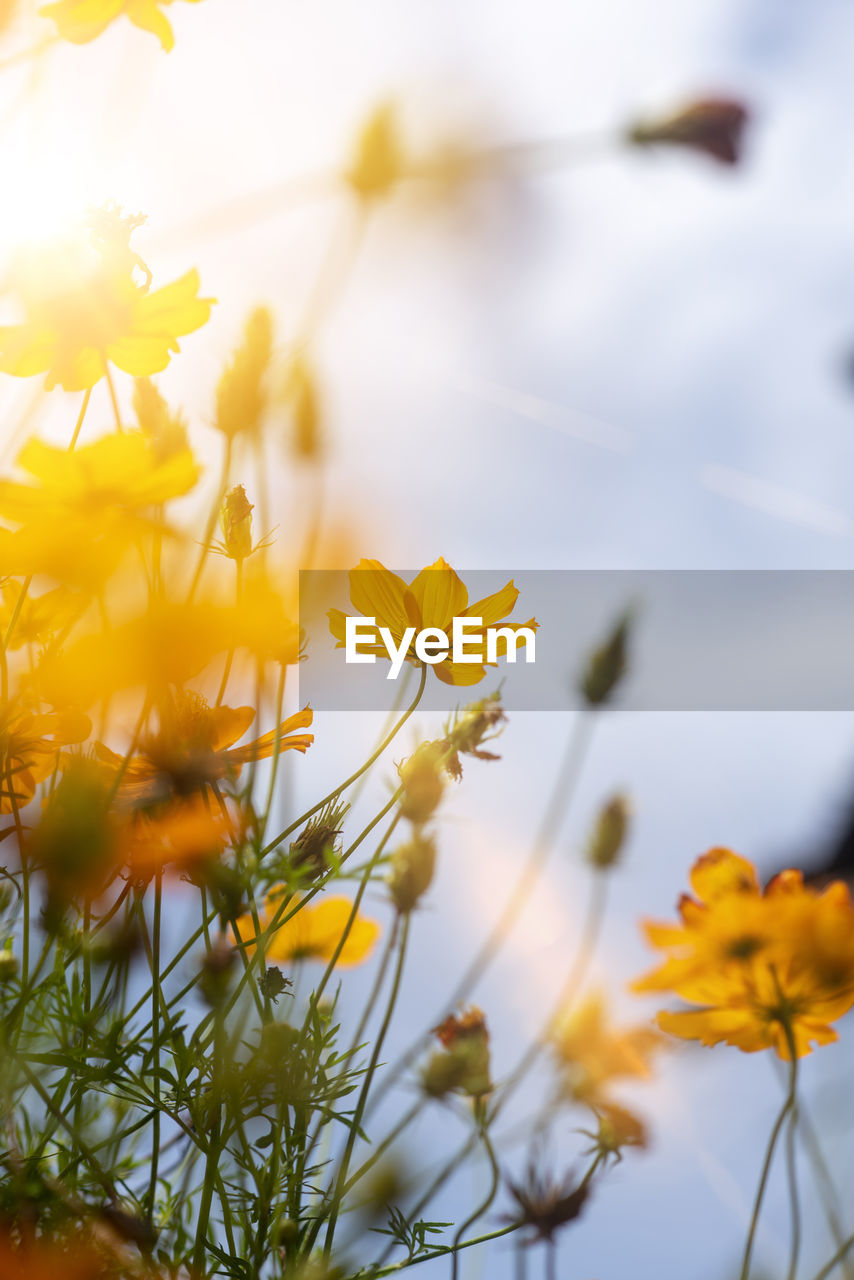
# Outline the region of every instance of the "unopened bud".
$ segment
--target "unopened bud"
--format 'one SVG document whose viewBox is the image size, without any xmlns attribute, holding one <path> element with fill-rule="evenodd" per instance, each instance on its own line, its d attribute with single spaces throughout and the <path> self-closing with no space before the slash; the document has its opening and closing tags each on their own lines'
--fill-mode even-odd
<svg viewBox="0 0 854 1280">
<path fill-rule="evenodd" d="M 604 643 L 591 654 L 580 683 L 581 691 L 589 706 L 599 706 L 607 701 L 625 674 L 627 663 L 627 649 L 632 619 L 630 613 L 626 612 L 621 617 Z"/>
<path fill-rule="evenodd" d="M 489 1037 L 483 1013 L 475 1006 L 458 1015 L 449 1015 L 434 1031 L 446 1052 L 432 1055 L 422 1076 L 422 1086 L 430 1096 L 439 1097 L 452 1090 L 459 1090 L 474 1098 L 480 1098 L 491 1091 Z"/>
<path fill-rule="evenodd" d="M 348 183 L 362 199 L 368 200 L 385 197 L 404 174 L 404 158 L 394 106 L 390 103 L 385 103 L 376 109 L 365 123 L 358 138 L 353 163 L 345 176 Z"/>
<path fill-rule="evenodd" d="M 253 505 L 249 502 L 243 485 L 237 485 L 226 494 L 220 513 L 220 523 L 223 536 L 223 543 L 227 556 L 238 562 L 247 558 L 252 553 L 252 517 Z"/>
<path fill-rule="evenodd" d="M 392 856 L 391 869 L 388 880 L 391 897 L 397 909 L 402 915 L 412 911 L 432 883 L 435 868 L 436 850 L 433 838 L 416 831 L 412 840 L 398 848 Z"/>
<path fill-rule="evenodd" d="M 401 764 L 398 770 L 403 791 L 400 803 L 401 815 L 417 825 L 425 823 L 433 813 L 440 802 L 445 784 L 440 761 L 444 751 L 443 744 L 435 742 L 421 744 L 414 754 Z"/>
<path fill-rule="evenodd" d="M 617 793 L 601 807 L 587 847 L 587 858 L 591 865 L 603 870 L 611 868 L 618 862 L 628 834 L 631 815 L 631 806 L 628 797 L 622 793 Z"/>
<path fill-rule="evenodd" d="M 18 972 L 18 961 L 16 957 L 9 948 L 0 949 L 0 985 L 14 979 Z"/>
</svg>

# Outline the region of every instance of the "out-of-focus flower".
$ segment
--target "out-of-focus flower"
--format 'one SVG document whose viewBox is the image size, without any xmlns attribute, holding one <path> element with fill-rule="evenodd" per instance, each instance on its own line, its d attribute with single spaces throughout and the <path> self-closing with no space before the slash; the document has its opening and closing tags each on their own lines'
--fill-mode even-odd
<svg viewBox="0 0 854 1280">
<path fill-rule="evenodd" d="M 91 901 L 99 897 L 117 873 L 122 861 L 119 818 L 110 808 L 111 793 L 110 778 L 98 762 L 78 755 L 65 759 L 63 772 L 27 842 L 27 856 L 31 864 L 41 868 L 47 881 L 49 893 L 47 916 L 49 927 L 69 903 L 82 898 Z"/>
<path fill-rule="evenodd" d="M 741 158 L 744 132 L 749 120 L 749 111 L 743 102 L 728 98 L 707 98 L 694 101 L 666 116 L 639 121 L 628 129 L 627 138 L 631 144 L 639 146 L 664 145 L 684 147 L 706 154 L 726 165 L 735 166 Z"/>
<path fill-rule="evenodd" d="M 86 44 L 97 38 L 114 21 L 124 15 L 136 26 L 157 36 L 163 49 L 168 52 L 174 45 L 174 35 L 170 24 L 161 9 L 173 0 L 57 0 L 40 8 L 39 13 L 55 21 L 59 37 L 76 44 Z M 187 0 L 193 4 L 199 0 Z"/>
<path fill-rule="evenodd" d="M 607 1102 L 610 1088 L 615 1081 L 649 1077 L 651 1057 L 662 1045 L 662 1039 L 651 1027 L 641 1026 L 619 1029 L 613 1026 L 607 1014 L 602 993 L 594 993 L 574 1012 L 556 1022 L 552 1032 L 552 1042 L 563 1076 L 564 1089 L 573 1099 L 597 1108 Z"/>
<path fill-rule="evenodd" d="M 298 460 L 308 462 L 317 462 L 323 453 L 323 439 L 321 409 L 317 380 L 304 356 L 298 354 L 290 362 L 285 380 L 283 397 L 291 416 L 292 429 L 290 437 L 291 451 Z"/>
<path fill-rule="evenodd" d="M 608 870 L 617 863 L 621 855 L 628 833 L 631 814 L 631 808 L 628 798 L 622 793 L 617 793 L 601 807 L 588 843 L 586 853 L 588 862 L 599 870 Z"/>
<path fill-rule="evenodd" d="M 52 522 L 61 526 L 65 518 L 89 517 L 95 527 L 100 519 L 115 533 L 117 525 L 132 523 L 130 533 L 138 532 L 143 511 L 186 493 L 196 484 L 200 471 L 188 447 L 164 461 L 157 459 L 151 440 L 138 431 L 111 434 L 71 451 L 32 438 L 24 447 L 16 463 L 33 478 L 34 483 L 0 480 L 0 515 L 17 523 Z M 151 522 L 142 518 L 142 528 L 149 528 Z"/>
<path fill-rule="evenodd" d="M 130 236 L 140 219 L 123 217 L 117 209 L 106 209 L 93 216 L 91 245 L 69 243 L 20 261 L 10 278 L 11 289 L 21 300 L 27 317 L 20 324 L 0 326 L 0 370 L 20 377 L 46 373 L 47 390 L 60 383 L 67 391 L 92 387 L 106 373 L 108 362 L 135 376 L 146 376 L 165 369 L 173 353 L 179 351 L 178 338 L 197 330 L 208 320 L 213 299 L 199 298 L 199 274 L 193 269 L 170 285 L 150 292 L 150 271 L 130 247 Z"/>
<path fill-rule="evenodd" d="M 227 777 L 238 774 L 243 764 L 270 757 L 277 752 L 294 749 L 304 753 L 313 742 L 313 735 L 299 732 L 312 724 L 313 715 L 309 706 L 284 720 L 278 728 L 247 744 L 235 746 L 256 716 L 253 707 L 210 706 L 204 697 L 184 690 L 162 705 L 158 732 L 143 741 L 142 750 L 125 765 L 122 759 L 102 744 L 95 745 L 98 759 L 117 770 L 122 769 L 121 787 L 126 791 L 159 794 L 165 788 L 168 794 L 187 795 Z"/>
<path fill-rule="evenodd" d="M 716 848 L 698 859 L 691 872 L 691 885 L 696 897 L 684 896 L 679 905 L 680 920 L 672 924 L 647 922 L 644 929 L 650 945 L 666 953 L 664 964 L 633 984 L 636 992 L 671 991 L 699 1008 L 682 1012 L 660 1012 L 657 1025 L 671 1034 L 710 1045 L 724 1042 L 750 1052 L 773 1047 L 784 1060 L 791 1057 L 790 1041 L 798 1058 L 810 1052 L 812 1044 L 825 1044 L 838 1039 L 832 1024 L 854 1005 L 854 908 L 846 885 L 837 881 L 821 892 L 804 885 L 800 871 L 783 871 L 761 892 L 753 865 L 728 849 Z"/>
<path fill-rule="evenodd" d="M 416 825 L 424 825 L 440 804 L 445 784 L 442 765 L 445 752 L 442 742 L 427 742 L 421 744 L 411 757 L 402 762 L 398 769 L 402 792 L 400 803 L 400 814 Z"/>
<path fill-rule="evenodd" d="M 345 175 L 345 179 L 358 196 L 366 201 L 385 197 L 405 174 L 405 158 L 394 104 L 387 102 L 377 107 L 364 123 L 358 137 L 352 162 Z"/>
<path fill-rule="evenodd" d="M 530 1227 L 534 1229 L 536 1239 L 551 1242 L 558 1231 L 579 1217 L 589 1196 L 591 1183 L 589 1179 L 580 1182 L 571 1174 L 558 1183 L 547 1175 L 539 1174 L 530 1166 L 525 1183 L 518 1183 L 508 1180 L 508 1187 L 518 1207 L 518 1212 L 510 1217 L 511 1221 L 523 1227 Z"/>
<path fill-rule="evenodd" d="M 91 731 L 91 723 L 87 716 L 75 711 L 60 713 L 35 713 L 7 704 L 0 716 L 0 813 L 7 814 L 24 807 L 34 796 L 39 783 L 49 776 L 56 767 L 62 747 L 83 742 Z"/>
<path fill-rule="evenodd" d="M 134 815 L 123 837 L 123 859 L 133 877 L 147 880 L 157 872 L 170 867 L 176 870 L 193 872 L 219 857 L 229 838 L 226 816 L 197 796 L 179 798 L 152 812 L 141 811 Z"/>
<path fill-rule="evenodd" d="M 473 1006 L 461 1013 L 450 1015 L 433 1030 L 443 1047 L 442 1051 L 432 1055 L 423 1071 L 422 1084 L 425 1091 L 430 1097 L 441 1097 L 452 1091 L 461 1091 L 478 1100 L 491 1091 L 489 1036 L 485 1018 L 481 1010 Z"/>
<path fill-rule="evenodd" d="M 249 315 L 243 341 L 223 373 L 217 387 L 215 425 L 228 439 L 243 433 L 251 438 L 257 438 L 267 409 L 269 396 L 267 382 L 272 352 L 273 333 L 271 312 L 260 306 Z"/>
<path fill-rule="evenodd" d="M 579 686 L 588 706 L 597 707 L 607 702 L 625 675 L 628 657 L 628 647 L 632 618 L 630 613 L 623 613 L 603 643 L 592 652 L 582 673 Z"/>
<path fill-rule="evenodd" d="M 26 592 L 21 603 L 22 584 L 14 581 L 6 581 L 0 588 L 0 634 L 5 636 L 14 617 L 14 627 L 7 643 L 8 650 L 16 650 L 27 645 L 44 644 L 59 632 L 68 627 L 84 610 L 86 602 L 65 587 L 59 587 L 36 596 Z"/>
<path fill-rule="evenodd" d="M 151 440 L 157 461 L 164 462 L 188 450 L 187 425 L 181 412 L 172 412 L 151 378 L 144 377 L 135 379 L 133 398 L 133 406 L 140 431 Z"/>
<path fill-rule="evenodd" d="M 398 911 L 403 914 L 411 912 L 432 883 L 436 859 L 436 847 L 433 837 L 416 830 L 411 840 L 400 846 L 393 852 L 388 880 L 389 888 L 393 902 Z"/>
<path fill-rule="evenodd" d="M 344 896 L 334 896 L 306 903 L 274 931 L 265 946 L 265 959 L 276 964 L 286 964 L 306 959 L 329 962 L 336 951 L 352 911 L 352 902 Z M 337 964 L 342 967 L 355 966 L 369 957 L 381 930 L 378 923 L 357 913 L 338 957 Z M 260 920 L 262 930 L 269 926 L 286 892 L 283 888 L 275 888 L 268 893 Z M 245 914 L 235 921 L 237 940 L 254 946 L 256 931 L 251 914 Z M 288 912 L 297 904 L 295 898 Z"/>
<path fill-rule="evenodd" d="M 366 617 L 375 617 L 377 627 L 387 627 L 399 648 L 408 628 L 422 629 L 435 628 L 449 634 L 454 617 L 481 618 L 484 630 L 480 636 L 471 633 L 466 642 L 467 654 L 481 659 L 470 664 L 454 663 L 451 656 L 431 668 L 443 683 L 454 685 L 474 685 L 486 675 L 486 628 L 500 626 L 515 632 L 524 627 L 535 630 L 538 625 L 533 618 L 524 623 L 514 623 L 507 620 L 517 601 L 519 592 L 512 581 L 492 595 L 469 605 L 468 590 L 453 569 L 441 557 L 433 564 L 423 569 L 410 584 L 384 567 L 379 561 L 363 559 L 350 573 L 350 599 L 355 609 Z M 328 614 L 331 632 L 339 648 L 345 645 L 346 616 L 340 609 L 331 609 Z M 360 643 L 360 652 L 387 658 L 388 652 L 378 639 L 376 644 Z M 417 666 L 421 665 L 410 648 L 405 659 Z M 498 655 L 506 654 L 507 647 L 498 636 Z"/>
</svg>

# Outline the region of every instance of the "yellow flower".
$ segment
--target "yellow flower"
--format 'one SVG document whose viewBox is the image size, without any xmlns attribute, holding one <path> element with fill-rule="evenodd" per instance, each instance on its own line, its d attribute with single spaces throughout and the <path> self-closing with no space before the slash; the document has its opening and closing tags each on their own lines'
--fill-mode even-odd
<svg viewBox="0 0 854 1280">
<path fill-rule="evenodd" d="M 20 324 L 0 326 L 0 371 L 24 377 L 46 372 L 46 389 L 61 384 L 67 391 L 91 388 L 107 371 L 108 361 L 137 378 L 165 370 L 173 352 L 179 351 L 178 337 L 193 332 L 207 322 L 213 300 L 198 297 L 199 277 L 195 269 L 163 288 L 150 291 L 151 273 L 130 245 L 130 235 L 141 219 L 124 217 L 113 207 L 98 212 L 90 222 L 90 242 L 70 242 L 21 260 L 11 276 L 10 289 L 21 298 L 26 316 Z"/>
<path fill-rule="evenodd" d="M 90 735 L 91 723 L 85 715 L 70 709 L 64 712 L 38 713 L 7 706 L 0 721 L 0 813 L 7 814 L 24 807 L 35 795 L 37 785 L 51 774 L 58 764 L 61 747 L 82 742 Z"/>
<path fill-rule="evenodd" d="M 16 650 L 26 645 L 43 644 L 72 623 L 84 610 L 87 602 L 65 587 L 58 587 L 37 596 L 27 593 L 21 605 L 22 583 L 7 580 L 0 588 L 0 634 L 5 636 L 14 617 L 14 627 L 7 645 L 8 650 Z"/>
<path fill-rule="evenodd" d="M 308 902 L 274 931 L 265 948 L 266 959 L 272 963 L 285 964 L 304 959 L 312 959 L 328 962 L 335 953 L 352 910 L 352 902 L 344 896 L 333 896 L 316 903 Z M 348 967 L 362 963 L 370 954 L 380 933 L 379 924 L 357 913 L 337 960 L 339 966 Z M 273 918 L 286 891 L 281 887 L 268 892 L 260 919 L 261 930 L 265 929 Z M 252 916 L 246 913 L 235 922 L 237 940 L 252 945 L 256 934 Z M 295 902 L 288 909 L 288 913 L 296 906 Z"/>
<path fill-rule="evenodd" d="M 538 624 L 532 618 L 525 623 L 514 623 L 505 621 L 515 606 L 519 593 L 513 582 L 508 582 L 500 591 L 469 605 L 467 589 L 453 569 L 441 557 L 433 564 L 423 569 L 410 584 L 384 567 L 379 561 L 363 559 L 350 573 L 350 600 L 357 611 L 367 617 L 375 617 L 377 627 L 387 627 L 399 648 L 407 628 L 435 628 L 448 632 L 454 617 L 482 618 L 484 628 L 500 625 L 517 630 L 523 627 L 535 629 Z M 467 651 L 474 656 L 479 643 L 483 662 L 467 664 L 454 663 L 450 657 L 432 667 L 442 683 L 454 685 L 474 685 L 485 677 L 486 630 L 479 639 L 473 635 L 467 640 Z M 331 632 L 338 648 L 344 647 L 346 619 L 341 609 L 331 609 L 328 614 Z M 378 644 L 362 643 L 359 651 L 389 657 L 385 646 Z M 418 665 L 414 653 L 410 651 L 406 660 Z"/>
<path fill-rule="evenodd" d="M 183 796 L 239 772 L 243 764 L 267 758 L 278 752 L 294 749 L 304 754 L 313 741 L 313 734 L 298 732 L 312 724 L 313 714 L 309 706 L 284 720 L 279 727 L 242 746 L 233 745 L 242 737 L 255 717 L 253 707 L 210 706 L 198 693 L 181 692 L 162 710 L 158 732 L 145 741 L 141 753 L 130 760 L 121 776 L 124 791 L 158 793 L 166 782 L 168 790 Z M 122 758 L 98 743 L 96 749 L 99 759 L 117 769 L 123 764 Z"/>
<path fill-rule="evenodd" d="M 674 1035 L 709 1045 L 726 1042 L 749 1053 L 773 1047 L 784 1060 L 791 1057 L 790 1041 L 798 1058 L 810 1052 L 812 1043 L 825 1044 L 838 1039 L 831 1024 L 854 1006 L 854 909 L 847 888 L 839 881 L 820 893 L 805 885 L 799 871 L 784 871 L 761 892 L 753 865 L 727 849 L 716 848 L 697 860 L 690 876 L 695 896 L 681 899 L 679 923 L 646 923 L 645 930 L 649 943 L 666 954 L 663 965 L 633 984 L 636 991 L 673 991 L 698 1009 L 659 1013 L 658 1026 Z"/>
<path fill-rule="evenodd" d="M 173 0 L 59 0 L 41 7 L 39 13 L 54 20 L 59 36 L 75 44 L 85 44 L 95 39 L 114 21 L 122 15 L 127 16 L 136 26 L 157 36 L 164 50 L 169 51 L 175 45 L 171 25 L 160 9 Z M 188 0 L 194 3 L 199 0 Z"/>
<path fill-rule="evenodd" d="M 661 1045 L 661 1039 L 652 1028 L 642 1025 L 619 1030 L 609 1022 L 602 993 L 594 993 L 576 1011 L 557 1021 L 552 1032 L 552 1042 L 565 1076 L 566 1089 L 573 1098 L 597 1107 L 605 1103 L 610 1085 L 617 1080 L 649 1077 L 651 1056 Z"/>
</svg>

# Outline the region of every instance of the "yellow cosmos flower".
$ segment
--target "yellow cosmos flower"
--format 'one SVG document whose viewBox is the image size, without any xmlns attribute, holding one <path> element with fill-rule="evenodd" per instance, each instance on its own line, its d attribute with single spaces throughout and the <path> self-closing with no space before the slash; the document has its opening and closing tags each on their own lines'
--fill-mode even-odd
<svg viewBox="0 0 854 1280">
<path fill-rule="evenodd" d="M 193 269 L 173 283 L 151 292 L 151 273 L 130 245 L 130 235 L 141 219 L 123 218 L 117 210 L 106 208 L 92 218 L 89 243 L 78 240 L 21 259 L 10 277 L 10 291 L 21 299 L 26 318 L 18 324 L 0 326 L 0 371 L 24 377 L 46 372 L 46 389 L 59 385 L 70 391 L 91 388 L 107 372 L 108 362 L 137 378 L 165 370 L 173 353 L 179 351 L 178 338 L 198 329 L 208 320 L 213 299 L 199 298 L 199 274 Z"/>
<path fill-rule="evenodd" d="M 307 903 L 281 925 L 267 942 L 264 956 L 272 963 L 285 964 L 304 959 L 312 959 L 328 962 L 335 953 L 352 910 L 352 902 L 344 896 L 333 896 L 316 903 Z M 373 949 L 380 932 L 378 923 L 357 913 L 338 957 L 337 964 L 342 967 L 351 967 L 366 960 Z M 275 888 L 268 893 L 260 919 L 261 930 L 268 926 L 281 902 L 285 892 L 284 888 Z M 251 945 L 257 935 L 251 915 L 247 914 L 235 921 L 237 940 Z"/>
<path fill-rule="evenodd" d="M 243 764 L 270 757 L 278 751 L 297 750 L 303 754 L 313 742 L 313 735 L 299 731 L 311 726 L 313 714 L 309 706 L 284 720 L 279 727 L 244 745 L 235 746 L 255 718 L 255 709 L 248 706 L 233 708 L 225 706 L 212 707 L 198 693 L 182 692 L 162 711 L 158 732 L 146 740 L 140 754 L 132 758 L 122 773 L 122 788 L 127 792 L 158 793 L 164 784 L 178 795 L 186 795 L 226 777 L 238 774 Z M 96 744 L 96 754 L 101 761 L 118 769 L 124 760 L 102 744 Z"/>
<path fill-rule="evenodd" d="M 35 597 L 27 593 L 21 604 L 23 585 L 15 581 L 6 581 L 0 588 L 0 634 L 5 636 L 14 618 L 14 627 L 7 645 L 8 650 L 16 650 L 27 645 L 44 644 L 60 631 L 70 626 L 83 611 L 87 602 L 65 587 L 59 587 Z"/>
<path fill-rule="evenodd" d="M 647 1078 L 650 1074 L 650 1062 L 655 1051 L 661 1047 L 662 1039 L 651 1027 L 642 1025 L 621 1029 L 615 1027 L 608 1016 L 603 995 L 597 992 L 589 996 L 575 1012 L 557 1020 L 552 1033 L 552 1042 L 564 1075 L 568 1093 L 576 1100 L 595 1106 L 605 1103 L 612 1082 L 633 1078 Z"/>
<path fill-rule="evenodd" d="M 388 627 L 398 648 L 408 628 L 437 628 L 450 634 L 453 617 L 482 618 L 484 631 L 480 639 L 473 634 L 467 640 L 467 651 L 474 656 L 480 647 L 483 662 L 466 664 L 454 663 L 450 657 L 432 667 L 441 682 L 452 685 L 474 685 L 486 675 L 486 628 L 498 625 L 518 630 L 524 627 L 536 629 L 538 625 L 533 618 L 522 624 L 506 621 L 520 594 L 512 581 L 494 594 L 469 605 L 468 590 L 453 569 L 441 558 L 423 569 L 410 584 L 375 560 L 363 559 L 349 574 L 351 603 L 363 616 L 376 618 L 377 627 Z M 328 614 L 331 632 L 338 648 L 345 647 L 346 616 L 340 609 L 331 609 Z M 388 658 L 387 649 L 381 644 L 362 643 L 359 651 Z M 408 652 L 406 660 L 418 666 L 414 653 Z M 498 653 L 506 651 L 499 642 Z"/>
<path fill-rule="evenodd" d="M 681 899 L 677 924 L 647 922 L 644 930 L 651 945 L 666 954 L 663 965 L 633 984 L 636 991 L 671 991 L 699 1008 L 678 1012 L 660 1012 L 658 1026 L 674 1035 L 709 1045 L 725 1042 L 750 1053 L 772 1047 L 784 1059 L 809 1053 L 813 1044 L 826 1044 L 838 1039 L 832 1024 L 854 1005 L 854 909 L 846 886 L 838 881 L 821 893 L 804 885 L 800 871 L 785 871 L 761 891 L 753 865 L 729 850 L 716 847 L 697 861 L 690 876 L 694 896 Z"/>
<path fill-rule="evenodd" d="M 57 2 L 42 6 L 39 13 L 55 21 L 59 37 L 76 44 L 86 44 L 97 38 L 111 23 L 123 15 L 138 27 L 156 35 L 165 51 L 170 51 L 174 44 L 174 36 L 170 24 L 161 9 L 173 0 L 57 0 Z M 193 4 L 199 0 L 187 0 Z"/>
<path fill-rule="evenodd" d="M 84 742 L 91 730 L 91 723 L 85 715 L 73 710 L 60 713 L 38 713 L 7 707 L 0 723 L 0 813 L 7 814 L 24 807 L 34 796 L 39 783 L 49 776 L 57 766 L 61 747 Z"/>
</svg>

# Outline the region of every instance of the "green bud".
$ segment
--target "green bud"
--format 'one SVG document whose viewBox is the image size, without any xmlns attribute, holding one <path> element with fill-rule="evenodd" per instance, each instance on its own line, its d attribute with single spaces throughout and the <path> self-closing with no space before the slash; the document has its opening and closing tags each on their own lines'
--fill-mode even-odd
<svg viewBox="0 0 854 1280">
<path fill-rule="evenodd" d="M 631 814 L 630 801 L 624 793 L 616 793 L 600 810 L 587 847 L 587 859 L 594 867 L 604 870 L 613 867 L 619 860 L 629 829 Z"/>
<path fill-rule="evenodd" d="M 412 911 L 422 896 L 429 888 L 432 882 L 435 868 L 436 853 L 435 840 L 417 830 L 412 840 L 398 848 L 393 854 L 388 882 L 393 903 L 401 915 Z"/>
<path fill-rule="evenodd" d="M 591 654 L 580 682 L 580 689 L 589 706 L 600 706 L 606 702 L 622 679 L 627 669 L 627 649 L 633 616 L 627 611 L 620 618 L 605 642 Z"/>
</svg>

